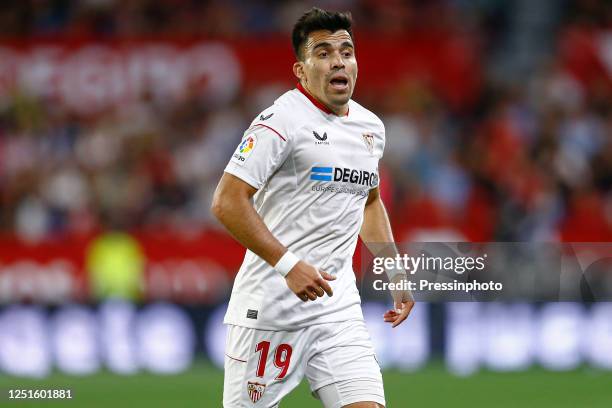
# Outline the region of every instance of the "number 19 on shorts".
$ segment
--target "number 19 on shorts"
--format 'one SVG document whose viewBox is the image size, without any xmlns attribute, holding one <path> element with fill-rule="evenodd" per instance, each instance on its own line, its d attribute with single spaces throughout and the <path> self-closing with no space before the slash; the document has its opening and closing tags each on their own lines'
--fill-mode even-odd
<svg viewBox="0 0 612 408">
<path fill-rule="evenodd" d="M 289 370 L 292 352 L 292 347 L 288 344 L 279 344 L 274 351 L 274 357 L 273 361 L 275 366 L 279 371 L 275 378 L 277 380 L 283 379 Z M 265 374 L 267 358 L 270 350 L 270 341 L 262 341 L 256 345 L 255 352 L 260 353 L 259 357 L 256 374 L 257 377 L 263 378 Z"/>
</svg>

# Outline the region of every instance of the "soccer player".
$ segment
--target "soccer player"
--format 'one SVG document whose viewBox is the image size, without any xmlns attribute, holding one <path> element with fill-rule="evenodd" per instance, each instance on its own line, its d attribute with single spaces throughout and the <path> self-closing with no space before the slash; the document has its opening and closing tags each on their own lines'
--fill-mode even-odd
<svg viewBox="0 0 612 408">
<path fill-rule="evenodd" d="M 329 12 L 314 8 L 302 15 L 293 28 L 292 39 L 296 59 L 292 70 L 298 80 L 297 87 L 280 96 L 273 105 L 256 116 L 226 168 L 215 193 L 211 210 L 233 236 L 248 249 L 236 278 L 224 322 L 228 325 L 223 403 L 225 407 L 277 407 L 283 397 L 307 377 L 313 394 L 328 408 L 365 408 L 384 407 L 385 401 L 381 373 L 362 315 L 352 260 L 359 233 L 364 242 L 394 242 L 389 221 L 379 193 L 378 161 L 382 156 L 385 143 L 384 126 L 378 117 L 351 99 L 357 77 L 357 69 L 350 14 Z M 409 291 L 392 292 L 395 308 L 382 317 L 395 327 L 405 320 L 414 304 Z M 405 278 L 405 271 L 389 272 L 392 282 Z"/>
</svg>

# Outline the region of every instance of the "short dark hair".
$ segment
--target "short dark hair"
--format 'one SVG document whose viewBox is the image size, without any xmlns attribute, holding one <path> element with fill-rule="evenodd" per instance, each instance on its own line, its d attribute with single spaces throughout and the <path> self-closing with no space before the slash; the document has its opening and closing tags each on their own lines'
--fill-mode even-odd
<svg viewBox="0 0 612 408">
<path fill-rule="evenodd" d="M 339 30 L 346 30 L 353 40 L 352 26 L 353 20 L 350 12 L 329 12 L 316 7 L 313 7 L 302 15 L 293 27 L 292 36 L 293 49 L 296 57 L 299 61 L 303 59 L 302 48 L 307 39 L 308 35 L 312 32 L 320 30 L 328 30 L 333 33 Z"/>
</svg>

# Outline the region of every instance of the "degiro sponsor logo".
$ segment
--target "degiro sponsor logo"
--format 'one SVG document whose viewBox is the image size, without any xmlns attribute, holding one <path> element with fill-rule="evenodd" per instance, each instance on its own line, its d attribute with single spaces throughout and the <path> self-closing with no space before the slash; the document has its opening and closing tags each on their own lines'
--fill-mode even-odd
<svg viewBox="0 0 612 408">
<path fill-rule="evenodd" d="M 329 181 L 350 183 L 355 184 L 372 187 L 376 186 L 378 182 L 378 176 L 376 173 L 363 170 L 359 170 L 347 168 L 333 167 L 312 167 L 310 178 L 310 180 L 317 181 Z"/>
</svg>

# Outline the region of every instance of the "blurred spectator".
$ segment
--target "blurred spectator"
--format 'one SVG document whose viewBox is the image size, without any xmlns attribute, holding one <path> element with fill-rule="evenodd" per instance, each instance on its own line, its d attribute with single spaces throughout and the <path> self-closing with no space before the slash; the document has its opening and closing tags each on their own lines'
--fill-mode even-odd
<svg viewBox="0 0 612 408">
<path fill-rule="evenodd" d="M 92 297 L 96 299 L 113 298 L 128 300 L 140 300 L 144 289 L 144 273 L 145 257 L 138 241 L 128 234 L 117 232 L 107 232 L 97 237 L 90 244 L 86 256 L 86 266 L 90 279 Z"/>
</svg>

